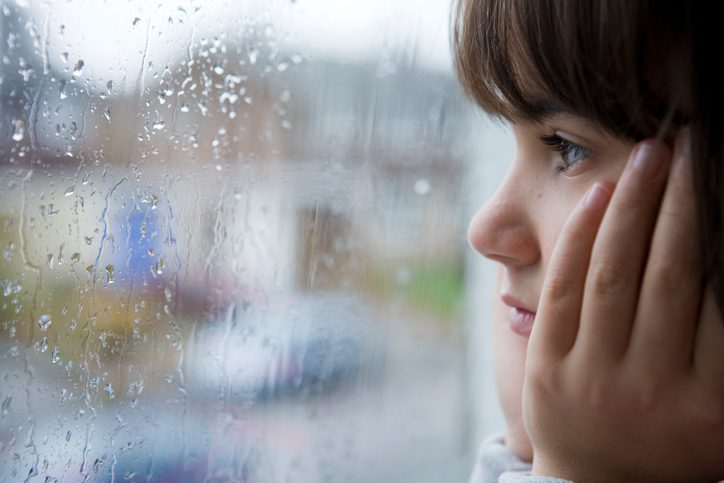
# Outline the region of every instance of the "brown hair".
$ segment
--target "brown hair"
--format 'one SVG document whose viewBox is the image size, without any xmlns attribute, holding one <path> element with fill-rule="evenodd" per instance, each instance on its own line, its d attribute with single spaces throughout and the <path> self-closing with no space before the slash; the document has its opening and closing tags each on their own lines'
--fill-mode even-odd
<svg viewBox="0 0 724 483">
<path fill-rule="evenodd" d="M 694 179 L 700 218 L 706 278 L 712 283 L 720 311 L 724 313 L 724 135 L 724 92 L 718 70 L 717 14 L 703 2 L 675 2 L 651 0 L 458 0 L 454 14 L 453 41 L 458 75 L 467 93 L 491 115 L 511 120 L 518 118 L 541 120 L 551 109 L 562 110 L 593 120 L 604 129 L 623 139 L 635 141 L 656 136 L 671 141 L 676 131 L 686 124 L 690 128 L 695 165 Z"/>
</svg>

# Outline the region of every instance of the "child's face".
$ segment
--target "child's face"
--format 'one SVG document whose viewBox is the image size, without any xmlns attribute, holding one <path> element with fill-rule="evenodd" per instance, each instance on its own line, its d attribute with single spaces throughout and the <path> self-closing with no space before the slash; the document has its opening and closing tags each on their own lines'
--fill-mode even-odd
<svg viewBox="0 0 724 483">
<path fill-rule="evenodd" d="M 617 181 L 622 172 L 634 144 L 614 137 L 584 118 L 565 114 L 554 114 L 541 124 L 524 121 L 512 123 L 517 145 L 517 153 L 505 179 L 493 197 L 483 205 L 471 221 L 468 234 L 471 245 L 481 254 L 499 263 L 499 289 L 494 325 L 499 396 L 509 425 L 509 436 L 525 440 L 514 444 L 522 447 L 529 443 L 522 427 L 521 409 L 521 395 L 526 349 L 547 267 L 555 244 L 568 215 L 595 180 Z M 521 447 L 517 453 L 527 458 L 525 448 Z"/>
</svg>

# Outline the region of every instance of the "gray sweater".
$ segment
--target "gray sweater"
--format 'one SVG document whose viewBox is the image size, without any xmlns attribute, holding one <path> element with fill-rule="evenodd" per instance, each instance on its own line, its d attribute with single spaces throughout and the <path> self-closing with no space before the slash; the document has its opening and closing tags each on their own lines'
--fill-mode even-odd
<svg viewBox="0 0 724 483">
<path fill-rule="evenodd" d="M 531 465 L 521 460 L 503 445 L 503 435 L 495 435 L 485 440 L 480 448 L 469 483 L 573 483 L 568 480 L 548 477 L 530 475 Z"/>
</svg>

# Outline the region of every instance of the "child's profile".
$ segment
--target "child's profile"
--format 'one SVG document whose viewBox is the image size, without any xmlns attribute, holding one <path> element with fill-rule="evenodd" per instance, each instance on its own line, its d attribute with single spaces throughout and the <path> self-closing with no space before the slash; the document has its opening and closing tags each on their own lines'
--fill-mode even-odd
<svg viewBox="0 0 724 483">
<path fill-rule="evenodd" d="M 458 0 L 453 37 L 458 74 L 467 92 L 485 111 L 511 124 L 518 149 L 507 176 L 493 197 L 476 213 L 469 227 L 469 242 L 482 255 L 498 263 L 498 303 L 494 315 L 498 392 L 507 423 L 507 434 L 484 443 L 471 481 L 715 481 L 724 478 L 724 129 L 722 92 L 715 82 L 714 14 L 701 4 L 628 0 L 578 1 Z"/>
</svg>

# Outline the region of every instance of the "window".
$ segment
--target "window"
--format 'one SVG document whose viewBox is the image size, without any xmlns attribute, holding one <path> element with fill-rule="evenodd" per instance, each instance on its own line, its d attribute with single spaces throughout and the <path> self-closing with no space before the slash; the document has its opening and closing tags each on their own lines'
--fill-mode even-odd
<svg viewBox="0 0 724 483">
<path fill-rule="evenodd" d="M 0 15 L 0 246 L 3 256 L 0 268 L 0 481 L 232 481 L 259 482 L 450 481 L 464 479 L 470 465 L 473 400 L 465 334 L 467 180 L 478 121 L 460 91 L 449 64 L 446 2 L 193 2 L 7 1 Z"/>
</svg>

